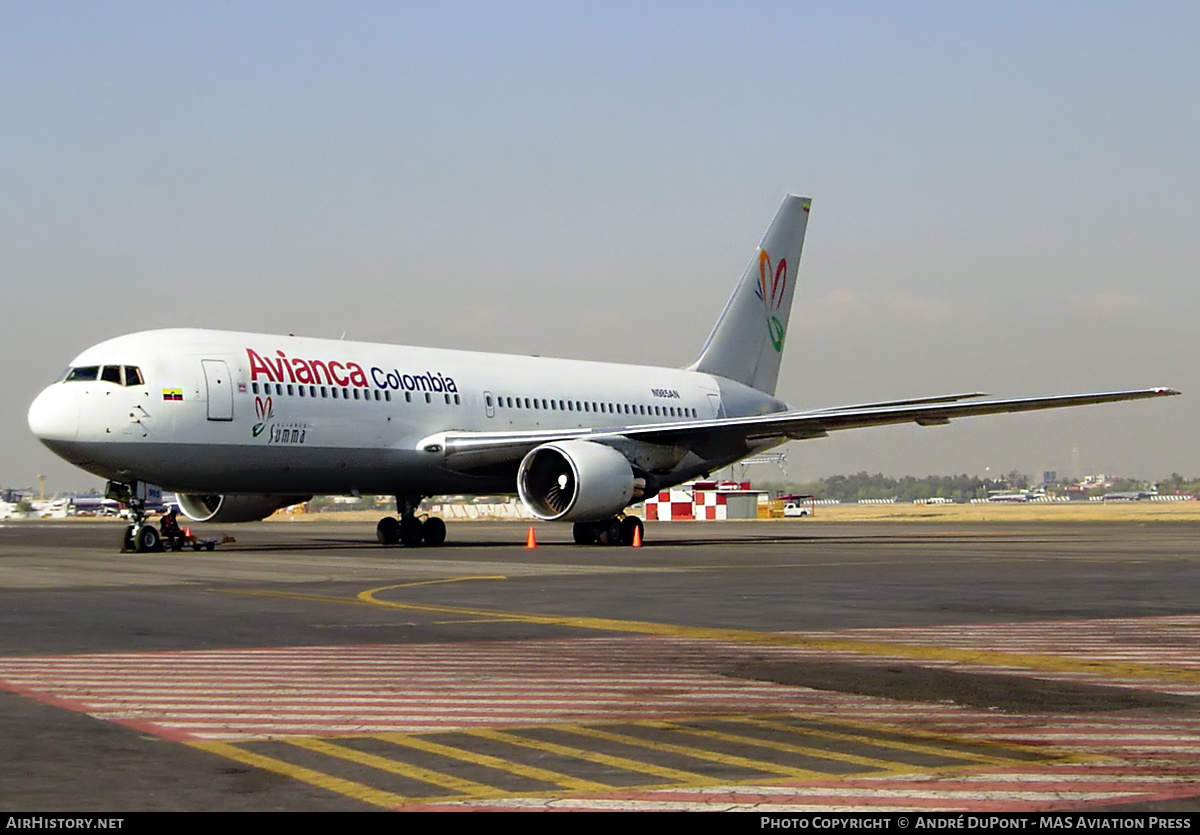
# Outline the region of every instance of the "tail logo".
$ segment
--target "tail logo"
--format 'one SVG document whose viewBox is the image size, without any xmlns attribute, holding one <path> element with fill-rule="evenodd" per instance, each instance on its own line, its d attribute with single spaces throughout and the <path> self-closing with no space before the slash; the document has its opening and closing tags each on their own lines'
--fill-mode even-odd
<svg viewBox="0 0 1200 835">
<path fill-rule="evenodd" d="M 779 310 L 784 299 L 787 279 L 787 265 L 786 258 L 781 259 L 773 271 L 769 253 L 764 249 L 759 251 L 759 281 L 755 288 L 755 294 L 762 301 L 767 318 L 768 333 L 776 351 L 781 353 L 785 334 L 785 327 L 775 314 Z"/>
</svg>

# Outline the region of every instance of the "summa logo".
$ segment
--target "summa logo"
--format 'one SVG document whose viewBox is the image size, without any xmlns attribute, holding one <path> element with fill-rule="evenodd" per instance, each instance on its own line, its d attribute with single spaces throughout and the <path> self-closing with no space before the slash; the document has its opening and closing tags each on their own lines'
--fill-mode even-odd
<svg viewBox="0 0 1200 835">
<path fill-rule="evenodd" d="M 273 400 L 271 396 L 261 397 L 255 396 L 255 408 L 258 421 L 254 426 L 252 430 L 253 437 L 257 437 L 262 433 L 266 426 L 273 416 Z"/>
<path fill-rule="evenodd" d="M 787 259 L 782 257 L 772 270 L 772 263 L 768 252 L 764 249 L 759 251 L 759 281 L 755 288 L 755 294 L 762 301 L 767 317 L 768 332 L 772 343 L 777 352 L 781 352 L 785 334 L 785 328 L 776 315 L 784 301 L 787 278 Z"/>
</svg>

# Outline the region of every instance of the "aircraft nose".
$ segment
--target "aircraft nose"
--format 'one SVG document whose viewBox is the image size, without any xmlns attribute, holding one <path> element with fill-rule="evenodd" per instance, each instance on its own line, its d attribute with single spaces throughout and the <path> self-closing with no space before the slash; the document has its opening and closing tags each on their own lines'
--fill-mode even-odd
<svg viewBox="0 0 1200 835">
<path fill-rule="evenodd" d="M 28 413 L 28 423 L 32 433 L 44 443 L 63 442 L 73 442 L 77 436 L 79 421 L 79 408 L 78 399 L 61 384 L 55 384 L 42 391 L 32 403 Z"/>
</svg>

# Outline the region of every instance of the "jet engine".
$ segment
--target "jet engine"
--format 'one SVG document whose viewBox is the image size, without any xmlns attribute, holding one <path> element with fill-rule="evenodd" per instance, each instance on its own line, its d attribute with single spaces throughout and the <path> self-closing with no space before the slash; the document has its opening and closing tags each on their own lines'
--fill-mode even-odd
<svg viewBox="0 0 1200 835">
<path fill-rule="evenodd" d="M 177 497 L 179 505 L 184 514 L 194 521 L 201 522 L 235 523 L 240 522 L 257 521 L 265 518 L 280 508 L 306 501 L 313 497 L 304 496 L 269 494 L 188 494 L 178 493 Z"/>
<path fill-rule="evenodd" d="M 613 517 L 644 492 L 645 480 L 636 477 L 628 460 L 618 450 L 590 441 L 570 440 L 545 444 L 530 451 L 521 462 L 517 479 L 518 493 L 523 503 L 536 517 L 548 521 L 593 521 Z"/>
</svg>

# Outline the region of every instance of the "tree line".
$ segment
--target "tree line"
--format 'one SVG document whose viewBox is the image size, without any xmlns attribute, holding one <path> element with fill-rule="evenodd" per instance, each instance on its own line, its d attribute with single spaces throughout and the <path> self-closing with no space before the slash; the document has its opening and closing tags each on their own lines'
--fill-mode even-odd
<svg viewBox="0 0 1200 835">
<path fill-rule="evenodd" d="M 988 479 L 964 474 L 955 476 L 893 477 L 862 471 L 852 475 L 834 475 L 815 481 L 788 485 L 783 492 L 815 496 L 819 499 L 853 502 L 876 499 L 896 499 L 902 501 L 925 501 L 936 498 L 962 502 L 985 498 L 991 493 L 1027 489 L 1031 486 L 1027 477 L 1015 471 L 997 479 Z M 1125 479 L 1106 487 L 1093 488 L 1088 494 L 1099 495 L 1112 492 L 1157 491 L 1163 494 L 1185 493 L 1200 494 L 1200 478 L 1185 478 L 1176 472 L 1157 483 Z M 1067 491 L 1064 484 L 1047 485 L 1047 493 L 1065 495 Z"/>
</svg>

